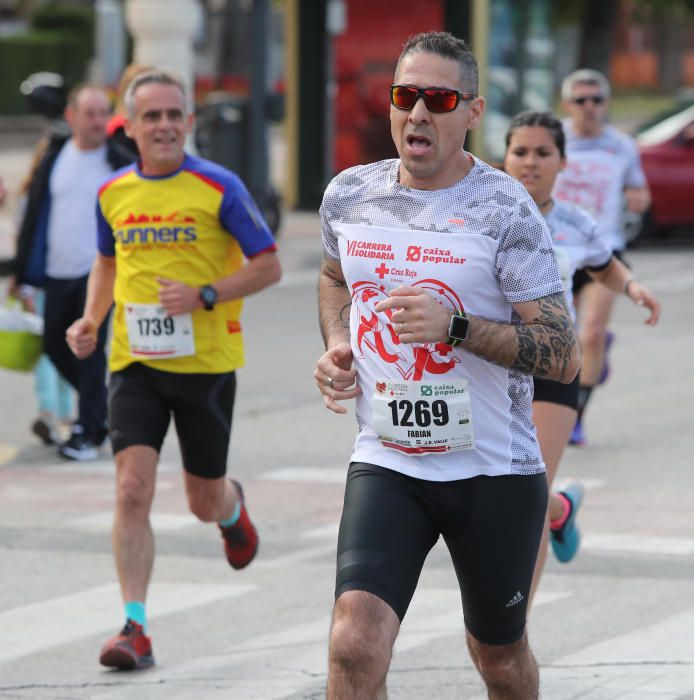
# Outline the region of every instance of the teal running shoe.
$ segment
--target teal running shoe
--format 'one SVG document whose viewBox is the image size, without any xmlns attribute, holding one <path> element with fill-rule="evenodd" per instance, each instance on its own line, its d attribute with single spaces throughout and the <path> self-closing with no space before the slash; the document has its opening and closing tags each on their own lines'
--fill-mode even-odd
<svg viewBox="0 0 694 700">
<path fill-rule="evenodd" d="M 575 557 L 580 545 L 580 532 L 576 524 L 576 516 L 582 502 L 585 488 L 577 481 L 570 481 L 558 492 L 569 500 L 571 509 L 568 517 L 560 529 L 550 529 L 550 540 L 553 552 L 559 562 L 568 563 Z"/>
</svg>

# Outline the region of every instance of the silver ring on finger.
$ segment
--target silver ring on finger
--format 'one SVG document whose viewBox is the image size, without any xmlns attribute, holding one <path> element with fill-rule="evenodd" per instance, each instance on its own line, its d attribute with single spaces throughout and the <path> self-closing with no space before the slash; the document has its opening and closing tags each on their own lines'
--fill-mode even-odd
<svg viewBox="0 0 694 700">
<path fill-rule="evenodd" d="M 327 377 L 325 381 L 326 386 L 330 387 L 331 389 L 333 386 L 333 381 L 334 381 L 332 377 Z"/>
</svg>

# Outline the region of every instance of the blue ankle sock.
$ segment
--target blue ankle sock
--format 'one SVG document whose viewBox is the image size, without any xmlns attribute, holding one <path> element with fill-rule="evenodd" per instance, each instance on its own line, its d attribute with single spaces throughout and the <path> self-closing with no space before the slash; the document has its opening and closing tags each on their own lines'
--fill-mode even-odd
<svg viewBox="0 0 694 700">
<path fill-rule="evenodd" d="M 147 629 L 145 604 L 141 602 L 132 601 L 134 602 L 126 602 L 124 606 L 126 619 L 130 619 L 142 626 L 145 633 Z"/>
<path fill-rule="evenodd" d="M 240 516 L 241 510 L 241 505 L 239 501 L 237 501 L 233 512 L 230 518 L 220 521 L 219 520 L 219 525 L 224 528 L 234 526 L 238 520 Z"/>
</svg>

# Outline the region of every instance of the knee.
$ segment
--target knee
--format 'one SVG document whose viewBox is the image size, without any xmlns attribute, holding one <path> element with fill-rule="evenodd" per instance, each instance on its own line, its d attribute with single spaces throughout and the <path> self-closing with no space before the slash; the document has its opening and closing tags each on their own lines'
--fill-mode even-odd
<svg viewBox="0 0 694 700">
<path fill-rule="evenodd" d="M 523 670 L 530 652 L 526 636 L 517 642 L 505 645 L 491 645 L 483 644 L 468 635 L 468 645 L 473 659 L 488 688 L 497 689 L 518 687 L 519 677 L 525 675 Z"/>
<path fill-rule="evenodd" d="M 149 513 L 152 499 L 152 490 L 149 484 L 134 471 L 130 471 L 119 478 L 117 486 L 117 501 L 119 510 L 131 516 L 144 513 Z"/>
<path fill-rule="evenodd" d="M 378 619 L 371 619 L 360 610 L 355 610 L 353 605 L 345 604 L 348 594 L 340 597 L 336 605 L 330 636 L 329 654 L 331 667 L 353 678 L 361 676 L 369 679 L 377 685 L 384 680 L 389 666 L 392 644 L 392 634 L 387 632 L 388 624 L 380 625 Z"/>
<path fill-rule="evenodd" d="M 582 326 L 580 336 L 583 352 L 597 352 L 603 344 L 607 326 L 598 319 L 590 319 Z"/>
</svg>

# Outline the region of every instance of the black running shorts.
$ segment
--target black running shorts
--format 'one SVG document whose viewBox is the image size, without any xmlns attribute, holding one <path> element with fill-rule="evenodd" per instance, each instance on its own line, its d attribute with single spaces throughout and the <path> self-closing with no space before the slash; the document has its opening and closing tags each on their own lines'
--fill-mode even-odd
<svg viewBox="0 0 694 700">
<path fill-rule="evenodd" d="M 545 473 L 528 476 L 482 476 L 449 482 L 435 482 L 418 479 L 378 466 L 354 462 L 349 468 L 338 541 L 335 599 L 346 591 L 357 590 L 370 592 L 385 601 L 403 621 L 427 555 L 442 534 L 451 556 L 460 587 L 465 625 L 470 634 L 482 643 L 500 645 L 516 642 L 524 633 L 529 592 L 546 513 L 548 492 Z"/>
<path fill-rule="evenodd" d="M 113 373 L 110 378 L 108 408 L 109 434 L 114 454 L 129 446 L 145 445 L 160 451 L 172 414 L 179 441 L 184 467 L 187 472 L 203 478 L 219 478 L 225 475 L 236 386 L 235 373 L 211 374 L 185 374 L 162 371 L 134 362 L 124 369 Z"/>
<path fill-rule="evenodd" d="M 563 405 L 578 411 L 579 376 L 577 375 L 571 383 L 567 384 L 552 380 L 537 377 L 533 377 L 534 392 L 533 401 L 540 401 Z"/>
</svg>

